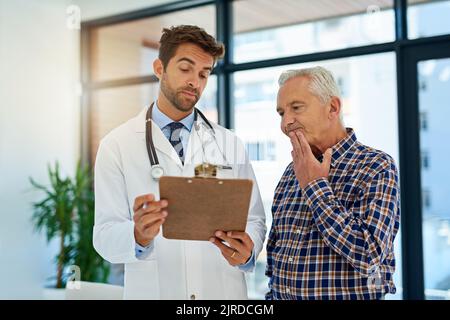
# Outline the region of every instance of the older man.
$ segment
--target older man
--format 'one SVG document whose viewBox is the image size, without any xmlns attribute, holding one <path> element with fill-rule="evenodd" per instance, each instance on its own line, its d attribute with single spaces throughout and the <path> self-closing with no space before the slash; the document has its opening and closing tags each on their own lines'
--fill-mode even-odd
<svg viewBox="0 0 450 320">
<path fill-rule="evenodd" d="M 281 118 L 281 129 L 290 139 L 293 149 L 291 153 L 293 161 L 289 164 L 276 188 L 273 205 L 273 222 L 267 245 L 268 264 L 266 274 L 270 278 L 267 299 L 382 299 L 386 293 L 396 293 L 393 278 L 395 263 L 393 242 L 399 227 L 399 195 L 397 170 L 393 159 L 386 153 L 361 144 L 351 128 L 345 128 L 341 119 L 342 106 L 338 87 L 331 73 L 324 68 L 317 67 L 306 69 L 285 71 L 279 78 L 279 90 L 277 100 L 277 111 Z"/>
</svg>

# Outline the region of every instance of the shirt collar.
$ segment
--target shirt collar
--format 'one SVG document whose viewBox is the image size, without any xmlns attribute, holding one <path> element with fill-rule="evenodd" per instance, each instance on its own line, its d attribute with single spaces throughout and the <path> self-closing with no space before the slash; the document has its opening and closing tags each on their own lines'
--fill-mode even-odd
<svg viewBox="0 0 450 320">
<path fill-rule="evenodd" d="M 158 125 L 161 130 L 168 125 L 174 121 L 166 115 L 160 110 L 158 106 L 157 101 L 155 101 L 154 106 L 152 110 L 152 120 Z M 195 112 L 191 112 L 191 114 L 190 114 L 181 120 L 179 122 L 183 124 L 188 131 L 191 131 L 194 121 L 195 116 Z"/>
<path fill-rule="evenodd" d="M 353 129 L 351 128 L 346 128 L 347 136 L 341 140 L 332 147 L 332 153 L 331 166 L 334 167 L 335 165 L 344 154 L 356 143 L 357 139 Z"/>
</svg>

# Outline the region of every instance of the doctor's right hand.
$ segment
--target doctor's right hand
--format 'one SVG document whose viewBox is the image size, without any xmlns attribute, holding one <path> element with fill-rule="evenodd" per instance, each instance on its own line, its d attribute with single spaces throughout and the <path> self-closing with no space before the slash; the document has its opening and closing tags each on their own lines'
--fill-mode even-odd
<svg viewBox="0 0 450 320">
<path fill-rule="evenodd" d="M 144 247 L 148 246 L 160 231 L 160 228 L 168 214 L 166 210 L 164 210 L 168 205 L 167 200 L 155 201 L 155 198 L 153 194 L 146 194 L 135 198 L 134 207 L 133 206 L 134 214 L 133 219 L 135 223 L 134 230 L 135 241 L 140 245 Z"/>
</svg>

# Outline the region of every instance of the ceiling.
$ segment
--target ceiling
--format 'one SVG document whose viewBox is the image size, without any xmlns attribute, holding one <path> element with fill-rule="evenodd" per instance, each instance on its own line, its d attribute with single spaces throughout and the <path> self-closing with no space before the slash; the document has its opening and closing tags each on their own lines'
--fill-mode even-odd
<svg viewBox="0 0 450 320">
<path fill-rule="evenodd" d="M 393 0 L 317 0 L 313 1 L 307 0 L 238 0 L 233 2 L 234 22 L 234 32 L 238 33 L 302 23 L 312 21 L 356 14 L 361 14 L 378 10 L 393 8 Z M 211 35 L 215 36 L 215 8 L 212 4 L 211 5 L 176 12 L 155 17 L 148 18 L 97 28 L 95 36 L 103 36 L 124 37 L 129 41 L 133 41 L 144 43 L 148 46 L 157 46 L 161 33 L 162 27 L 183 24 L 192 24 L 201 26 Z M 409 3 L 430 2 L 426 0 L 409 0 Z"/>
</svg>

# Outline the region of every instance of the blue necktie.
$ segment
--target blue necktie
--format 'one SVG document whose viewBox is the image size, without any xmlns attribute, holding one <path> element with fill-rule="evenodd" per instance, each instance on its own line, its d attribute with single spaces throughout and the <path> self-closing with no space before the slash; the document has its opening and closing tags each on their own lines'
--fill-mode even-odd
<svg viewBox="0 0 450 320">
<path fill-rule="evenodd" d="M 183 147 L 181 140 L 181 131 L 184 126 L 182 123 L 178 122 L 173 122 L 168 125 L 168 126 L 170 130 L 169 135 L 169 140 L 171 144 L 174 148 L 183 163 L 184 160 L 184 156 Z"/>
</svg>

